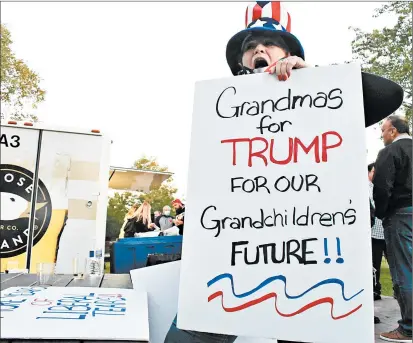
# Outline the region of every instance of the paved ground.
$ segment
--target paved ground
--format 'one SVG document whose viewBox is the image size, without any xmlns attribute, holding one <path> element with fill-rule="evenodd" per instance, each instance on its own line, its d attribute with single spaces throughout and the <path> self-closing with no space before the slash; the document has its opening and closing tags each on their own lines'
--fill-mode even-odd
<svg viewBox="0 0 413 343">
<path fill-rule="evenodd" d="M 375 325 L 375 330 L 376 335 L 375 343 L 382 343 L 386 342 L 379 338 L 380 333 L 389 331 L 395 329 L 397 326 L 397 322 L 400 318 L 400 312 L 398 304 L 396 300 L 392 297 L 382 297 L 382 300 L 376 301 L 374 302 L 375 306 L 375 316 L 379 316 L 381 323 Z"/>
</svg>

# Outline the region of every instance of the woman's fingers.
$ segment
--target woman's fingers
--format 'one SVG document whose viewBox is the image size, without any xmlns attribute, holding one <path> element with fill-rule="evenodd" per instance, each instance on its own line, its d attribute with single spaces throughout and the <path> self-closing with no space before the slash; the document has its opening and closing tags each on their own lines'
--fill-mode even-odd
<svg viewBox="0 0 413 343">
<path fill-rule="evenodd" d="M 275 67 L 278 61 L 274 63 L 267 67 L 267 69 L 265 69 L 265 72 L 269 72 L 267 73 L 272 74 L 275 72 Z"/>
<path fill-rule="evenodd" d="M 288 61 L 286 60 L 282 60 L 280 64 L 281 64 L 280 67 L 280 75 L 284 77 L 285 76 L 287 75 L 287 65 Z"/>
<path fill-rule="evenodd" d="M 299 69 L 300 68 L 304 68 L 308 67 L 308 66 L 305 61 L 300 58 L 296 56 L 291 56 L 284 59 L 282 59 L 278 61 L 272 65 L 268 67 L 265 71 L 270 73 L 271 74 L 276 74 L 280 82 L 281 81 L 286 81 L 291 75 L 292 69 L 295 68 Z"/>
<path fill-rule="evenodd" d="M 285 81 L 291 76 L 291 72 L 293 68 L 297 66 L 298 63 L 299 65 L 298 57 L 293 56 L 285 59 L 281 61 L 276 65 L 280 64 L 279 69 L 277 72 L 278 77 L 280 81 Z"/>
<path fill-rule="evenodd" d="M 280 81 L 281 80 L 280 78 L 281 74 L 281 70 L 282 62 L 284 61 L 280 60 L 282 61 L 278 61 L 278 63 L 276 65 L 275 73 L 278 77 Z"/>
<path fill-rule="evenodd" d="M 287 66 L 287 73 L 289 78 L 291 76 L 291 72 L 292 70 L 296 65 L 295 63 L 291 62 L 289 62 Z"/>
<path fill-rule="evenodd" d="M 280 70 L 278 75 L 279 75 L 278 77 L 280 81 L 284 81 L 288 79 L 289 76 L 288 71 L 288 65 L 291 63 L 289 59 L 284 59 L 286 60 L 282 60 L 280 64 Z"/>
<path fill-rule="evenodd" d="M 310 65 L 305 62 L 302 58 L 298 58 L 297 61 L 296 66 L 295 66 L 297 69 L 310 67 Z"/>
</svg>

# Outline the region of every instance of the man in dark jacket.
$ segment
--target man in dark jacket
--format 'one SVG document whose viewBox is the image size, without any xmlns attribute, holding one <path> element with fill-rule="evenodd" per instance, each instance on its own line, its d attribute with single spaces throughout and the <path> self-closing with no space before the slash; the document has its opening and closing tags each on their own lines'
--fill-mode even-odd
<svg viewBox="0 0 413 343">
<path fill-rule="evenodd" d="M 175 225 L 179 228 L 179 234 L 183 236 L 184 226 L 185 206 L 181 201 L 180 199 L 179 199 L 175 199 L 172 203 L 176 213 Z"/>
<path fill-rule="evenodd" d="M 375 174 L 373 180 L 374 188 L 375 216 L 383 220 L 384 234 L 386 242 L 388 261 L 393 282 L 394 293 L 400 307 L 402 318 L 399 322 L 399 327 L 391 332 L 380 334 L 382 339 L 394 342 L 412 342 L 412 140 L 409 134 L 409 125 L 406 119 L 393 115 L 385 120 L 382 126 L 382 136 L 385 146 L 380 152 L 375 163 Z"/>
</svg>

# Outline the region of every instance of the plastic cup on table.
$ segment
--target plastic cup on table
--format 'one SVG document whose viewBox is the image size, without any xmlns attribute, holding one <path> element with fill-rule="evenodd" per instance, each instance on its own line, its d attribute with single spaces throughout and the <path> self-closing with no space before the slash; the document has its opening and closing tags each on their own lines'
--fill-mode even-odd
<svg viewBox="0 0 413 343">
<path fill-rule="evenodd" d="M 73 259 L 73 273 L 74 279 L 82 279 L 85 277 L 86 271 L 86 262 L 87 262 L 86 258 L 82 258 L 78 256 Z"/>
<path fill-rule="evenodd" d="M 38 264 L 37 265 L 37 284 L 39 285 L 43 285 L 48 286 L 53 284 L 55 280 L 55 263 L 40 263 Z"/>
</svg>

